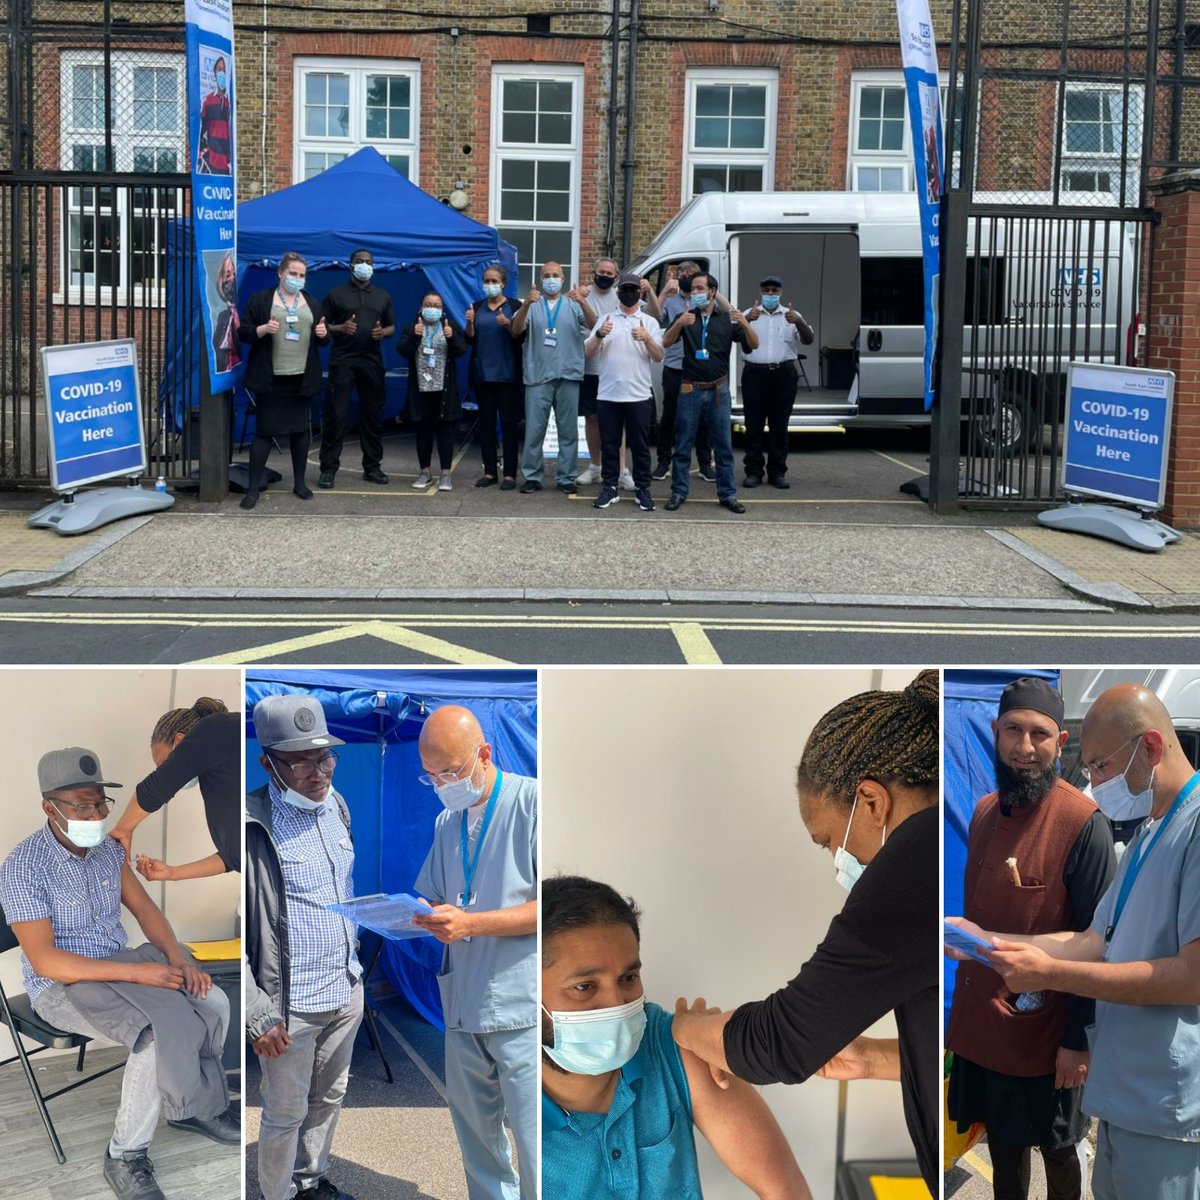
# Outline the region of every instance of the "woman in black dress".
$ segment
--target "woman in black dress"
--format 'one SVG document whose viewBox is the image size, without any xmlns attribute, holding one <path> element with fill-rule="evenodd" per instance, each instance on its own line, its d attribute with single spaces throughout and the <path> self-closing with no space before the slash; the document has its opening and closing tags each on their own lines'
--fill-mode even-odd
<svg viewBox="0 0 1200 1200">
<path fill-rule="evenodd" d="M 251 347 L 243 385 L 255 394 L 256 431 L 250 454 L 249 484 L 240 506 L 250 510 L 256 505 L 273 439 L 288 436 L 294 476 L 293 492 L 302 500 L 310 500 L 313 494 L 304 481 L 311 439 L 310 424 L 310 399 L 321 391 L 322 371 L 316 347 L 329 341 L 320 301 L 304 289 L 307 267 L 304 258 L 296 252 L 286 252 L 280 262 L 278 286 L 253 294 L 247 304 L 238 329 L 239 338 Z"/>
</svg>

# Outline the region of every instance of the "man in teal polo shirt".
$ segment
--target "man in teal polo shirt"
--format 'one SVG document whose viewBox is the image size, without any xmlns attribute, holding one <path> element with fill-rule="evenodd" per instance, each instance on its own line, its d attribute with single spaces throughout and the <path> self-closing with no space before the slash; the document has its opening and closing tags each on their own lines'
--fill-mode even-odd
<svg viewBox="0 0 1200 1200">
<path fill-rule="evenodd" d="M 1086 931 L 1027 936 L 980 933 L 994 942 L 992 961 L 1013 994 L 1052 989 L 1096 999 L 1096 1019 L 1089 1031 L 1091 1063 L 1083 1097 L 1083 1110 L 1100 1120 L 1092 1187 L 1096 1200 L 1200 1200 L 1200 779 L 1179 743 L 1169 714 L 1153 691 L 1126 683 L 1103 692 L 1087 714 L 1080 735 L 1081 755 L 1097 806 L 1114 821 L 1147 817 L 1125 850 L 1116 875 Z"/>
<path fill-rule="evenodd" d="M 671 1036 L 672 1015 L 644 999 L 639 948 L 639 912 L 608 885 L 580 877 L 556 877 L 543 883 L 542 976 L 542 1146 L 544 1195 L 558 1200 L 701 1200 L 693 1126 L 698 1126 L 726 1167 L 763 1200 L 811 1200 L 810 1190 L 771 1112 L 752 1086 L 731 1078 L 720 1087 L 701 1060 L 677 1047 Z"/>
</svg>

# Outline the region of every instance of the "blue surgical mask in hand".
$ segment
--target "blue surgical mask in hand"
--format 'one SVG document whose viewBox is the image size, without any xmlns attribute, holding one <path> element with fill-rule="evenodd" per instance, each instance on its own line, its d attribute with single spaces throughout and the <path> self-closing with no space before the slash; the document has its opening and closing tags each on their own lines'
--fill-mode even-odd
<svg viewBox="0 0 1200 1200">
<path fill-rule="evenodd" d="M 291 275 L 283 277 L 282 281 L 284 290 L 290 294 L 294 294 L 298 293 L 303 289 L 304 281 Z"/>
<path fill-rule="evenodd" d="M 554 1046 L 542 1046 L 545 1053 L 562 1069 L 576 1074 L 599 1075 L 621 1068 L 632 1059 L 639 1049 L 646 1025 L 643 997 L 620 1006 L 582 1011 L 551 1011 L 542 1006 L 552 1022 Z"/>
<path fill-rule="evenodd" d="M 544 278 L 541 282 L 541 291 L 551 296 L 557 295 L 560 291 L 562 287 L 562 279 L 555 277 Z"/>
<path fill-rule="evenodd" d="M 361 261 L 354 264 L 352 269 L 354 277 L 359 281 L 366 282 L 372 278 L 373 272 L 373 264 Z"/>
<path fill-rule="evenodd" d="M 424 321 L 429 324 L 436 324 L 441 321 L 443 315 L 443 311 L 440 307 L 424 307 L 421 314 Z"/>
<path fill-rule="evenodd" d="M 501 295 L 503 289 L 501 284 L 495 283 L 485 283 L 483 286 L 484 295 L 488 298 L 495 298 Z"/>
</svg>

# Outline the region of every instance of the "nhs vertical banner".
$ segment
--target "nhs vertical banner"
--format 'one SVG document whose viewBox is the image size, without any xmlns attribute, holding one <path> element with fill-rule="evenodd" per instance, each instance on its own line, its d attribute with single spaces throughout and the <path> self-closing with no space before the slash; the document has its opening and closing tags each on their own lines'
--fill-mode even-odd
<svg viewBox="0 0 1200 1200">
<path fill-rule="evenodd" d="M 925 299 L 924 404 L 926 412 L 932 408 L 934 357 L 936 343 L 940 261 L 939 213 L 942 189 L 944 159 L 937 56 L 933 35 L 928 0 L 897 0 L 901 47 L 910 121 L 921 232 Z"/>
<path fill-rule="evenodd" d="M 197 298 L 201 309 L 209 359 L 211 390 L 217 393 L 233 388 L 240 355 L 238 338 L 234 118 L 234 86 L 233 31 L 231 0 L 185 0 L 189 138 L 194 238 L 197 257 Z"/>
</svg>

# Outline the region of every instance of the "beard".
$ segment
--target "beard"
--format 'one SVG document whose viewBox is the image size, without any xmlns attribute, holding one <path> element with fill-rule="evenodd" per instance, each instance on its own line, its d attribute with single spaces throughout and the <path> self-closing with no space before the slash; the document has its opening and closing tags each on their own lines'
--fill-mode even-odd
<svg viewBox="0 0 1200 1200">
<path fill-rule="evenodd" d="M 1058 776 L 1054 763 L 1028 770 L 1018 770 L 1010 767 L 995 756 L 994 764 L 999 803 L 1004 812 L 1036 806 L 1046 798 L 1057 782 Z"/>
</svg>

